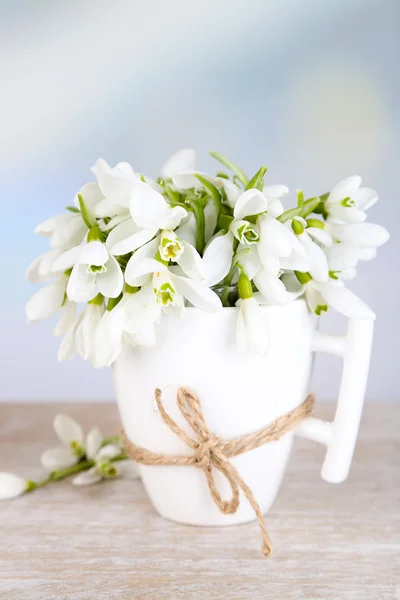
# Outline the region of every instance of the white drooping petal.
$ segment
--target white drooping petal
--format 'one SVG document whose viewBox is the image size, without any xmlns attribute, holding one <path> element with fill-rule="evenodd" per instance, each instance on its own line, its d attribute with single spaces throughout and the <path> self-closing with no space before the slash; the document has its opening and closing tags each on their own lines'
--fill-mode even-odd
<svg viewBox="0 0 400 600">
<path fill-rule="evenodd" d="M 318 227 L 308 227 L 306 231 L 313 239 L 317 241 L 324 246 L 328 247 L 332 245 L 332 239 L 330 235 L 325 231 L 322 229 Z"/>
<path fill-rule="evenodd" d="M 95 337 L 96 329 L 103 314 L 104 310 L 102 306 L 95 304 L 89 304 L 85 309 L 83 318 L 76 331 L 76 344 L 78 352 L 83 359 L 91 361 L 96 367 L 97 365 L 95 358 Z"/>
<path fill-rule="evenodd" d="M 287 291 L 291 296 L 293 300 L 297 298 L 303 294 L 305 290 L 305 286 L 299 282 L 297 278 L 294 273 L 284 273 L 281 278 L 282 283 L 284 284 Z"/>
<path fill-rule="evenodd" d="M 291 253 L 295 243 L 296 236 L 283 224 L 268 215 L 261 215 L 258 220 L 258 224 L 260 229 L 261 238 L 258 245 L 262 261 L 267 254 L 272 253 L 278 257 L 288 257 Z"/>
<path fill-rule="evenodd" d="M 262 295 L 268 305 L 285 305 L 294 299 L 292 295 L 289 294 L 281 280 L 276 276 L 268 273 L 263 269 L 255 275 L 254 280 L 255 285 Z"/>
<path fill-rule="evenodd" d="M 96 467 L 93 467 L 80 473 L 72 479 L 72 484 L 77 487 L 95 484 L 96 483 L 102 480 L 101 476 L 97 471 Z"/>
<path fill-rule="evenodd" d="M 349 207 L 341 205 L 340 203 L 336 204 L 329 205 L 329 215 L 328 222 L 332 221 L 332 217 L 338 221 L 342 221 L 348 223 L 360 223 L 365 221 L 367 216 L 363 211 L 354 206 Z"/>
<path fill-rule="evenodd" d="M 373 206 L 377 202 L 379 198 L 377 193 L 374 189 L 363 187 L 365 188 L 360 188 L 353 192 L 352 199 L 355 200 L 357 207 L 363 211 L 367 210 Z"/>
<path fill-rule="evenodd" d="M 215 312 L 222 308 L 221 301 L 217 295 L 203 283 L 186 278 L 173 275 L 171 277 L 178 293 L 185 297 L 192 305 L 206 312 Z"/>
<path fill-rule="evenodd" d="M 241 188 L 231 181 L 224 178 L 216 178 L 219 182 L 220 185 L 216 187 L 222 187 L 226 193 L 227 201 L 228 205 L 233 209 L 242 193 Z"/>
<path fill-rule="evenodd" d="M 83 311 L 75 320 L 73 324 L 67 331 L 60 345 L 58 352 L 58 361 L 68 361 L 73 359 L 77 355 L 76 338 L 76 332 L 83 317 Z"/>
<path fill-rule="evenodd" d="M 123 255 L 136 250 L 149 242 L 156 234 L 158 230 L 158 227 L 151 229 L 141 229 L 129 237 L 117 243 L 111 247 L 110 251 L 114 256 L 118 256 Z"/>
<path fill-rule="evenodd" d="M 136 233 L 141 230 L 135 224 L 129 214 L 129 218 L 116 225 L 110 232 L 105 243 L 107 248 L 112 254 L 117 254 L 113 252 L 114 246 L 127 239 L 131 237 Z"/>
<path fill-rule="evenodd" d="M 308 259 L 310 266 L 309 272 L 313 278 L 320 282 L 325 282 L 328 280 L 329 270 L 326 256 L 322 249 L 304 232 L 299 238 L 306 250 Z"/>
<path fill-rule="evenodd" d="M 93 212 L 95 217 L 99 218 L 103 218 L 110 217 L 113 219 L 120 217 L 126 218 L 131 215 L 129 215 L 129 211 L 127 206 L 121 206 L 120 204 L 116 204 L 114 201 L 109 198 L 103 198 L 96 206 Z"/>
<path fill-rule="evenodd" d="M 347 198 L 352 198 L 353 193 L 359 188 L 362 182 L 361 177 L 357 176 L 351 176 L 341 181 L 333 187 L 325 203 L 329 206 L 329 205 L 335 203 L 339 203 L 343 200 Z"/>
<path fill-rule="evenodd" d="M 177 260 L 178 264 L 186 275 L 191 278 L 197 280 L 204 280 L 205 276 L 205 270 L 203 261 L 196 249 L 185 241 L 182 241 L 182 243 L 184 250 Z"/>
<path fill-rule="evenodd" d="M 233 254 L 233 246 L 234 238 L 231 232 L 229 230 L 225 235 L 217 235 L 208 245 L 205 250 L 203 257 L 203 263 L 205 279 L 205 283 L 210 287 L 222 281 L 229 271 L 231 267 Z"/>
<path fill-rule="evenodd" d="M 158 224 L 158 229 L 169 230 L 174 230 L 188 214 L 185 208 L 178 206 L 170 208 L 168 207 L 165 211 Z"/>
<path fill-rule="evenodd" d="M 257 304 L 256 300 L 253 298 L 242 299 L 240 303 L 237 326 L 237 341 L 238 349 L 243 352 L 250 350 L 261 356 L 266 356 L 269 346 L 269 329 L 266 315 Z"/>
<path fill-rule="evenodd" d="M 160 225 L 159 224 L 166 212 L 168 206 L 163 196 L 158 192 L 154 190 L 147 184 L 142 181 L 134 186 L 131 194 L 130 203 L 130 213 L 136 225 L 145 229 L 158 229 Z"/>
<path fill-rule="evenodd" d="M 73 201 L 75 206 L 80 209 L 79 197 L 77 196 L 81 196 L 84 202 L 87 209 L 92 213 L 96 206 L 104 197 L 97 183 L 88 183 L 83 186 L 75 196 Z"/>
<path fill-rule="evenodd" d="M 57 435 L 61 442 L 69 446 L 71 442 L 77 442 L 82 445 L 84 441 L 84 435 L 83 430 L 80 424 L 72 418 L 67 415 L 63 414 L 56 415 L 54 422 L 54 428 Z"/>
<path fill-rule="evenodd" d="M 65 226 L 57 228 L 51 236 L 50 244 L 53 248 L 66 249 L 79 245 L 82 241 L 88 229 L 82 218 L 81 214 L 75 213 L 77 214 L 72 214 L 72 217 Z"/>
<path fill-rule="evenodd" d="M 85 446 L 86 452 L 86 456 L 89 460 L 93 460 L 99 451 L 102 445 L 103 441 L 103 435 L 98 427 L 93 427 L 88 433 L 86 437 L 86 442 Z"/>
<path fill-rule="evenodd" d="M 348 317 L 357 317 L 362 318 L 375 319 L 375 314 L 361 299 L 348 289 L 339 281 L 335 281 L 324 285 L 320 285 L 313 283 L 314 288 L 319 291 L 329 306 Z"/>
<path fill-rule="evenodd" d="M 23 494 L 27 489 L 27 481 L 24 479 L 12 473 L 4 472 L 0 472 L 0 500 L 11 499 L 19 496 Z"/>
<path fill-rule="evenodd" d="M 77 263 L 82 264 L 100 266 L 104 265 L 107 261 L 109 257 L 108 252 L 105 245 L 98 240 L 93 240 L 88 243 L 81 246 L 79 255 Z"/>
<path fill-rule="evenodd" d="M 58 336 L 66 334 L 69 329 L 73 326 L 76 316 L 76 303 L 66 300 L 61 308 L 61 312 L 60 317 L 55 327 L 54 332 L 55 335 Z"/>
<path fill-rule="evenodd" d="M 145 257 L 140 260 L 133 260 L 136 256 L 133 255 L 127 265 L 125 272 L 125 280 L 129 285 L 134 286 L 142 285 L 147 279 L 150 274 L 167 271 L 167 267 L 165 265 L 154 259 Z"/>
<path fill-rule="evenodd" d="M 72 267 L 77 263 L 82 251 L 83 246 L 79 245 L 71 248 L 63 252 L 53 263 L 52 268 L 55 271 L 64 271 Z"/>
<path fill-rule="evenodd" d="M 245 244 L 239 244 L 236 254 L 240 254 L 240 263 L 249 279 L 253 280 L 255 275 L 263 268 L 257 249 L 254 246 L 250 248 Z M 241 252 L 245 249 L 245 253 Z"/>
<path fill-rule="evenodd" d="M 196 157 L 195 150 L 190 148 L 185 148 L 178 151 L 171 156 L 164 164 L 161 169 L 161 177 L 165 179 L 169 179 L 175 177 L 173 176 L 177 174 L 187 170 L 195 170 Z"/>
<path fill-rule="evenodd" d="M 49 472 L 70 467 L 74 465 L 79 461 L 79 457 L 75 454 L 74 454 L 70 448 L 63 446 L 61 447 L 51 448 L 45 451 L 41 455 L 40 460 L 42 467 Z"/>
<path fill-rule="evenodd" d="M 73 217 L 73 213 L 63 213 L 50 218 L 39 224 L 35 229 L 35 234 L 43 236 L 48 237 L 52 235 L 57 229 L 66 227 L 67 225 Z"/>
<path fill-rule="evenodd" d="M 274 184 L 276 185 L 271 185 L 263 187 L 263 194 L 266 196 L 268 200 L 275 199 L 279 199 L 288 194 L 290 189 L 286 186 L 281 184 Z"/>
<path fill-rule="evenodd" d="M 189 212 L 175 231 L 175 232 L 180 241 L 185 241 L 194 246 L 196 245 L 196 219 L 193 212 Z"/>
<path fill-rule="evenodd" d="M 234 215 L 235 219 L 243 219 L 244 217 L 263 213 L 268 209 L 268 202 L 263 193 L 256 189 L 249 189 L 241 194 L 236 203 L 234 209 Z"/>
<path fill-rule="evenodd" d="M 116 444 L 111 443 L 102 447 L 97 454 L 96 458 L 103 458 L 112 459 L 121 454 L 121 448 Z"/>
<path fill-rule="evenodd" d="M 380 246 L 387 242 L 390 236 L 386 229 L 379 225 L 371 223 L 341 224 L 326 223 L 327 232 L 335 239 L 341 242 L 349 244 L 351 246 L 358 246 L 362 248 L 375 248 Z"/>
<path fill-rule="evenodd" d="M 334 272 L 356 266 L 359 260 L 361 260 L 363 255 L 363 250 L 355 247 L 352 247 L 347 244 L 340 243 L 338 244 L 334 244 L 330 247 L 325 249 L 325 253 L 327 258 L 329 269 Z"/>
<path fill-rule="evenodd" d="M 45 281 L 52 277 L 56 274 L 52 269 L 55 262 L 61 254 L 61 251 L 57 249 L 49 251 L 43 254 L 37 258 L 29 265 L 25 275 L 27 281 L 32 283 L 36 283 Z M 60 269 L 61 272 L 64 269 Z"/>
<path fill-rule="evenodd" d="M 29 323 L 46 319 L 52 316 L 60 309 L 63 302 L 66 288 L 67 278 L 63 276 L 55 282 L 37 291 L 28 301 L 25 307 L 25 312 Z"/>
<path fill-rule="evenodd" d="M 205 238 L 206 244 L 214 234 L 216 229 L 219 214 L 216 205 L 213 201 L 209 201 L 204 208 L 205 228 Z"/>
<path fill-rule="evenodd" d="M 98 294 L 98 288 L 96 282 L 96 278 L 94 274 L 88 273 L 86 265 L 76 263 L 74 266 L 68 281 L 66 292 L 69 300 L 76 302 L 87 302 L 93 299 Z"/>
<path fill-rule="evenodd" d="M 113 255 L 109 259 L 105 264 L 106 271 L 96 274 L 96 280 L 99 292 L 104 296 L 108 298 L 114 298 L 118 297 L 122 290 L 124 281 L 122 270 L 118 262 Z"/>
<path fill-rule="evenodd" d="M 153 335 L 153 324 L 159 319 L 161 312 L 160 304 L 157 304 L 153 289 L 153 282 L 149 281 L 147 284 L 143 285 L 139 291 L 131 296 L 126 302 L 124 306 L 124 313 L 125 317 L 124 330 L 132 334 L 146 333 L 149 329 L 151 338 Z"/>
<path fill-rule="evenodd" d="M 124 328 L 124 312 L 122 304 L 128 300 L 124 297 L 117 306 L 110 311 L 105 312 L 97 326 L 95 336 L 95 354 L 97 363 L 102 366 L 110 366 L 116 359 L 119 355 L 122 349 L 122 340 Z"/>
</svg>

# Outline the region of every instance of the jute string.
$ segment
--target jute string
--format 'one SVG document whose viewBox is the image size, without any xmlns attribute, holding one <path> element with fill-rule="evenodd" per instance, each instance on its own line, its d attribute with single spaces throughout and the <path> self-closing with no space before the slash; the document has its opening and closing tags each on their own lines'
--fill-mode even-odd
<svg viewBox="0 0 400 600">
<path fill-rule="evenodd" d="M 269 425 L 257 431 L 229 441 L 223 441 L 209 430 L 204 418 L 200 401 L 197 395 L 185 387 L 181 387 L 177 393 L 177 403 L 181 413 L 195 434 L 195 439 L 189 436 L 167 413 L 162 401 L 162 393 L 160 389 L 155 389 L 155 397 L 159 412 L 164 422 L 193 452 L 190 456 L 168 455 L 156 453 L 136 445 L 129 440 L 123 430 L 122 436 L 126 451 L 130 458 L 141 464 L 148 465 L 187 466 L 195 466 L 204 472 L 213 500 L 223 514 L 232 514 L 236 512 L 239 506 L 239 489 L 241 489 L 254 511 L 260 526 L 262 537 L 262 553 L 266 558 L 271 554 L 272 546 L 261 510 L 252 492 L 229 459 L 242 453 L 259 447 L 267 443 L 277 440 L 293 429 L 303 420 L 311 415 L 315 399 L 311 393 L 303 403 L 292 411 L 279 417 Z M 232 494 L 230 500 L 223 500 L 216 486 L 213 473 L 213 467 L 223 474 L 231 487 Z"/>
</svg>

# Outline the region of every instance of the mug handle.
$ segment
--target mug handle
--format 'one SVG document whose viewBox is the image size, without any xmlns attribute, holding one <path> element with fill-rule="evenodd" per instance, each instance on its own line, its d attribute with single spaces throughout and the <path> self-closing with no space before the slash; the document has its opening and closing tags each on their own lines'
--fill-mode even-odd
<svg viewBox="0 0 400 600">
<path fill-rule="evenodd" d="M 332 483 L 339 483 L 345 480 L 349 471 L 357 437 L 364 400 L 369 368 L 372 345 L 374 323 L 372 319 L 363 319 L 354 317 L 349 319 L 348 330 L 346 336 L 332 336 L 315 332 L 312 342 L 312 351 L 321 351 L 343 357 L 343 370 L 335 417 L 333 422 L 327 422 L 311 417 L 302 422 L 296 430 L 296 435 L 319 442 L 327 446 L 327 450 L 321 473 L 323 479 Z"/>
</svg>

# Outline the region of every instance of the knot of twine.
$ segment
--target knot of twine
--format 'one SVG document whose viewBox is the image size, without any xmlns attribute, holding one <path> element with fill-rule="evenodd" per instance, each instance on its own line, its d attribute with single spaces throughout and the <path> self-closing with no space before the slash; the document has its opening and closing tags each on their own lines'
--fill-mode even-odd
<svg viewBox="0 0 400 600">
<path fill-rule="evenodd" d="M 124 431 L 121 432 L 127 455 L 138 463 L 147 465 L 186 466 L 195 466 L 204 472 L 213 500 L 223 514 L 232 514 L 237 511 L 240 501 L 239 490 L 241 489 L 254 511 L 260 526 L 262 537 L 262 553 L 266 558 L 271 554 L 272 548 L 270 540 L 262 513 L 252 491 L 243 480 L 235 466 L 230 462 L 230 458 L 261 446 L 268 442 L 275 441 L 294 428 L 303 420 L 311 415 L 315 399 L 311 393 L 303 403 L 292 411 L 279 417 L 267 426 L 257 431 L 229 441 L 223 441 L 209 430 L 204 418 L 200 401 L 197 395 L 185 387 L 181 387 L 177 393 L 177 403 L 181 413 L 195 434 L 195 439 L 189 436 L 167 413 L 162 401 L 162 393 L 160 389 L 155 389 L 155 397 L 159 412 L 163 421 L 193 452 L 190 456 L 168 455 L 153 452 L 144 448 L 137 446 L 128 439 Z M 230 500 L 223 500 L 216 486 L 213 474 L 213 467 L 221 472 L 229 483 L 232 492 Z"/>
</svg>

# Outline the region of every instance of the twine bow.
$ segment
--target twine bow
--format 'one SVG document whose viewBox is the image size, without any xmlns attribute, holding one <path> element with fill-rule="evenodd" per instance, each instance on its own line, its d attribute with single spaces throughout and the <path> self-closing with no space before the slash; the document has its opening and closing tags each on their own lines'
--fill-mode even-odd
<svg viewBox="0 0 400 600">
<path fill-rule="evenodd" d="M 162 393 L 160 389 L 155 389 L 155 397 L 158 408 L 163 421 L 193 452 L 191 456 L 166 455 L 153 452 L 135 445 L 127 437 L 123 430 L 122 435 L 127 453 L 133 460 L 143 465 L 195 466 L 204 472 L 214 502 L 223 514 L 232 514 L 236 512 L 239 506 L 240 500 L 239 490 L 241 489 L 254 511 L 260 526 L 262 537 L 262 553 L 266 558 L 271 554 L 272 548 L 270 540 L 262 513 L 252 491 L 243 480 L 235 466 L 230 462 L 230 458 L 269 442 L 278 440 L 281 436 L 293 429 L 303 420 L 311 415 L 315 399 L 311 393 L 303 403 L 292 411 L 278 418 L 266 427 L 257 431 L 229 441 L 223 441 L 209 430 L 204 418 L 200 401 L 197 395 L 185 387 L 181 387 L 177 393 L 177 403 L 181 413 L 193 431 L 196 439 L 191 438 L 167 413 L 162 401 Z M 216 486 L 212 468 L 216 469 L 224 475 L 230 486 L 232 494 L 230 500 L 223 500 Z"/>
</svg>

